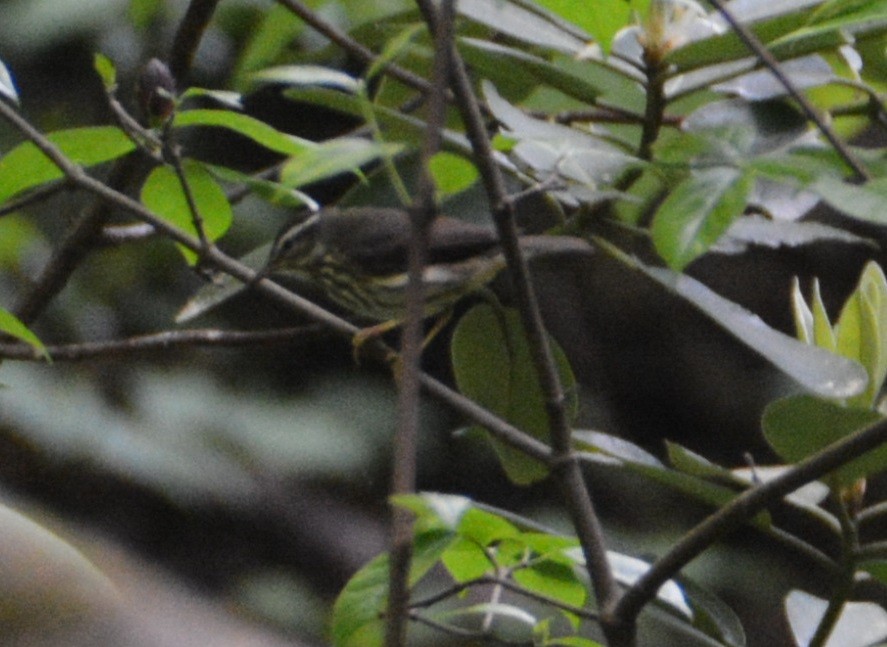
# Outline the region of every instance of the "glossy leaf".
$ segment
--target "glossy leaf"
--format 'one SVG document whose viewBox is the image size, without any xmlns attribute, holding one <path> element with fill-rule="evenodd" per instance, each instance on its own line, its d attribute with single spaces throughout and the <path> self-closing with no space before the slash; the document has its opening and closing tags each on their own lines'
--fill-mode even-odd
<svg viewBox="0 0 887 647">
<path fill-rule="evenodd" d="M 525 432 L 544 442 L 548 440 L 548 419 L 541 389 L 519 317 L 515 311 L 508 309 L 498 312 L 488 305 L 478 305 L 461 318 L 454 332 L 451 348 L 454 372 L 460 391 Z M 516 483 L 525 485 L 540 480 L 549 474 L 546 467 L 506 444 L 491 438 L 495 450 L 508 477 Z M 552 340 L 552 349 L 564 391 L 572 396 L 567 405 L 571 414 L 576 413 L 575 380 L 562 350 Z"/>
<path fill-rule="evenodd" d="M 806 302 L 800 289 L 800 284 L 797 277 L 794 277 L 790 296 L 796 336 L 799 340 L 807 344 L 814 344 L 813 314 Z"/>
<path fill-rule="evenodd" d="M 17 91 L 11 75 L 6 65 L 0 60 L 0 98 L 4 98 L 9 100 L 16 104 L 20 103 Z"/>
<path fill-rule="evenodd" d="M 813 295 L 812 299 L 814 331 L 814 340 L 816 345 L 833 352 L 837 352 L 837 341 L 835 336 L 833 327 L 828 316 L 822 296 L 818 280 L 814 280 L 813 285 Z"/>
<path fill-rule="evenodd" d="M 459 583 L 467 582 L 489 574 L 493 567 L 483 546 L 475 542 L 462 537 L 456 537 L 441 557 L 441 562 L 453 579 Z"/>
<path fill-rule="evenodd" d="M 741 620 L 729 605 L 718 597 L 687 578 L 679 578 L 678 583 L 683 590 L 684 595 L 689 599 L 694 613 L 693 620 L 693 626 L 707 634 L 716 638 L 723 644 L 732 647 L 746 647 L 747 643 L 745 631 Z"/>
<path fill-rule="evenodd" d="M 871 408 L 883 384 L 887 369 L 887 300 L 887 280 L 879 266 L 873 262 L 868 262 L 856 289 L 849 297 L 834 328 L 839 353 L 862 364 L 867 370 L 869 377 L 868 385 L 865 391 L 847 402 L 848 406 Z"/>
<path fill-rule="evenodd" d="M 343 174 L 351 173 L 362 177 L 361 167 L 383 158 L 393 156 L 403 150 L 400 145 L 375 142 L 367 139 L 346 137 L 327 141 L 318 145 L 311 150 L 303 152 L 290 158 L 282 167 L 280 173 L 280 180 L 283 185 L 290 187 L 299 187 Z"/>
<path fill-rule="evenodd" d="M 539 4 L 556 13 L 565 19 L 577 25 L 592 35 L 605 52 L 609 51 L 610 44 L 618 31 L 632 22 L 634 13 L 645 14 L 651 0 L 633 0 L 629 2 L 622 0 L 597 0 L 595 10 L 591 11 L 586 4 L 572 0 L 539 0 Z"/>
<path fill-rule="evenodd" d="M 177 111 L 174 120 L 174 125 L 178 128 L 193 126 L 216 127 L 224 128 L 242 135 L 271 150 L 286 155 L 297 155 L 310 153 L 317 145 L 312 142 L 279 131 L 264 122 L 244 114 L 226 110 L 200 109 Z"/>
<path fill-rule="evenodd" d="M 743 213 L 752 185 L 751 177 L 737 169 L 726 167 L 716 167 L 692 173 L 672 191 L 657 211 L 653 223 L 651 232 L 656 249 L 670 267 L 679 270 L 704 253 L 728 230 L 733 221 Z"/>
<path fill-rule="evenodd" d="M 375 558 L 357 572 L 348 582 L 339 595 L 333 607 L 331 622 L 331 636 L 334 647 L 370 647 L 382 645 L 385 631 L 385 622 L 383 613 L 387 603 L 389 568 L 389 560 L 386 553 Z"/>
<path fill-rule="evenodd" d="M 537 617 L 522 607 L 512 604 L 493 602 L 486 602 L 458 608 L 433 614 L 434 619 L 439 622 L 450 622 L 458 620 L 478 618 L 485 619 L 489 618 L 498 625 L 504 622 L 508 623 L 510 631 L 519 631 L 523 629 L 531 630 L 538 621 Z"/>
<path fill-rule="evenodd" d="M 750 348 L 754 350 L 804 387 L 821 396 L 832 398 L 846 398 L 862 393 L 867 383 L 867 376 L 864 368 L 856 362 L 814 346 L 809 346 L 770 327 L 755 314 L 717 294 L 692 277 L 663 268 L 651 267 L 615 248 L 606 242 L 598 241 L 602 250 L 607 251 L 629 267 L 639 271 L 661 285 L 666 289 L 689 302 Z"/>
<path fill-rule="evenodd" d="M 186 160 L 183 166 L 186 181 L 193 197 L 198 214 L 202 222 L 204 231 L 209 241 L 215 241 L 227 231 L 233 219 L 233 211 L 225 193 L 202 164 Z M 159 166 L 152 171 L 142 187 L 141 198 L 143 204 L 172 224 L 196 236 L 195 219 L 180 180 L 174 170 L 166 166 Z M 195 263 L 198 257 L 193 251 L 179 246 L 188 263 Z"/>
<path fill-rule="evenodd" d="M 261 178 L 225 167 L 207 165 L 208 170 L 216 177 L 223 181 L 243 184 L 249 187 L 252 193 L 263 200 L 277 206 L 293 209 L 301 209 L 306 208 L 316 211 L 320 209 L 320 205 L 306 193 L 274 181 Z"/>
<path fill-rule="evenodd" d="M 825 645 L 827 647 L 868 647 L 887 639 L 887 612 L 880 605 L 870 602 L 846 602 L 839 618 Z M 827 601 L 799 590 L 793 590 L 785 597 L 785 611 L 796 645 L 808 646 L 828 607 Z"/>
<path fill-rule="evenodd" d="M 292 65 L 269 68 L 253 74 L 253 81 L 279 84 L 290 87 L 301 86 L 316 86 L 330 88 L 351 93 L 358 93 L 362 86 L 361 81 L 341 71 L 325 67 L 308 65 Z"/>
<path fill-rule="evenodd" d="M 551 14 L 538 7 L 499 0 L 474 0 L 470 2 L 462 2 L 457 5 L 459 13 L 502 34 L 506 34 L 525 43 L 541 46 L 572 55 L 579 53 L 590 38 L 578 28 L 560 21 Z"/>
<path fill-rule="evenodd" d="M 614 578 L 623 585 L 627 587 L 634 585 L 650 568 L 650 564 L 643 560 L 613 551 L 607 551 L 607 556 L 614 574 Z M 688 618 L 693 618 L 693 613 L 679 584 L 673 580 L 667 580 L 656 593 L 657 600 Z"/>
<path fill-rule="evenodd" d="M 804 395 L 785 398 L 772 403 L 765 409 L 762 421 L 765 439 L 786 462 L 795 463 L 832 444 L 883 419 L 882 415 L 870 409 L 849 408 L 829 401 Z M 887 469 L 887 446 L 868 453 L 836 470 L 835 474 L 842 484 L 851 484 L 858 479 Z"/>
<path fill-rule="evenodd" d="M 45 347 L 38 337 L 22 322 L 14 315 L 10 312 L 4 309 L 0 308 L 0 331 L 18 339 L 26 343 L 32 347 L 37 355 L 49 360 L 51 359 Z"/>
<path fill-rule="evenodd" d="M 477 180 L 479 175 L 477 169 L 472 162 L 461 156 L 446 152 L 437 152 L 429 161 L 429 170 L 434 180 L 438 195 L 438 199 L 442 200 L 448 197 L 458 194 L 472 186 Z"/>
<path fill-rule="evenodd" d="M 537 593 L 565 604 L 580 608 L 585 605 L 588 595 L 588 588 L 577 577 L 575 571 L 564 564 L 546 560 L 535 561 L 530 567 L 516 570 L 514 574 L 515 581 L 527 590 Z"/>
<path fill-rule="evenodd" d="M 93 166 L 116 159 L 134 150 L 135 146 L 128 136 L 119 128 L 108 126 L 97 126 L 58 131 L 48 134 L 47 138 L 60 149 L 63 154 L 73 162 L 85 167 Z M 0 159 L 0 202 L 5 201 L 21 192 L 62 177 L 62 172 L 32 142 L 25 142 L 15 147 Z"/>
<path fill-rule="evenodd" d="M 658 484 L 686 495 L 713 507 L 720 507 L 731 501 L 737 494 L 736 488 L 712 482 L 694 474 L 686 473 L 667 467 L 641 449 L 632 450 L 624 440 L 614 444 L 605 434 L 585 431 L 574 431 L 573 436 L 581 459 L 599 463 L 615 464 L 633 473 L 638 474 Z M 769 526 L 769 516 L 765 513 L 756 516 L 753 522 L 764 529 Z M 601 460 L 600 454 L 611 457 L 611 461 Z"/>
<path fill-rule="evenodd" d="M 391 499 L 394 504 L 409 510 L 415 514 L 418 522 L 423 529 L 442 528 L 455 532 L 459 525 L 464 514 L 473 507 L 470 498 L 457 495 L 428 492 L 418 494 L 393 496 Z"/>
<path fill-rule="evenodd" d="M 752 247 L 758 247 L 774 249 L 800 247 L 817 243 L 836 243 L 876 248 L 874 241 L 836 227 L 815 222 L 770 219 L 762 216 L 753 215 L 737 218 L 727 231 L 709 251 L 719 253 L 737 254 L 744 253 Z M 755 203 L 753 198 L 749 201 Z"/>
<path fill-rule="evenodd" d="M 870 181 L 863 185 L 854 185 L 846 183 L 835 177 L 826 175 L 821 177 L 810 186 L 811 190 L 819 194 L 830 206 L 847 215 L 860 220 L 881 225 L 887 224 L 887 179 L 881 178 Z"/>
<path fill-rule="evenodd" d="M 511 80 L 515 87 L 525 90 L 531 85 L 541 84 L 560 90 L 569 96 L 593 104 L 606 89 L 595 82 L 595 77 L 587 73 L 581 74 L 574 70 L 571 64 L 550 62 L 529 52 L 484 40 L 469 38 L 463 38 L 459 40 L 460 50 L 468 63 L 484 77 L 496 82 L 497 86 Z M 620 79 L 627 87 L 626 94 L 630 95 L 635 88 L 624 79 Z"/>
</svg>

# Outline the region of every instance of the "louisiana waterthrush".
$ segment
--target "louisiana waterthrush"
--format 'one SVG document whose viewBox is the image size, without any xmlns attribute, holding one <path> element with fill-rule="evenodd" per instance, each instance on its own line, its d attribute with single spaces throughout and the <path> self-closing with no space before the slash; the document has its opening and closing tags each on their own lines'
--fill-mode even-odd
<svg viewBox="0 0 887 647">
<path fill-rule="evenodd" d="M 375 334 L 396 327 L 403 317 L 408 276 L 406 271 L 409 238 L 411 229 L 408 212 L 398 209 L 367 207 L 342 209 L 327 208 L 309 216 L 282 231 L 273 244 L 265 274 L 284 278 L 291 277 L 320 289 L 328 299 L 359 318 L 382 323 L 372 329 Z M 424 315 L 429 317 L 447 310 L 464 297 L 486 286 L 506 265 L 495 230 L 447 216 L 440 216 L 434 220 L 429 232 L 427 263 L 423 271 Z M 535 235 L 520 237 L 521 247 L 529 257 L 541 255 L 589 253 L 592 247 L 578 237 Z"/>
</svg>

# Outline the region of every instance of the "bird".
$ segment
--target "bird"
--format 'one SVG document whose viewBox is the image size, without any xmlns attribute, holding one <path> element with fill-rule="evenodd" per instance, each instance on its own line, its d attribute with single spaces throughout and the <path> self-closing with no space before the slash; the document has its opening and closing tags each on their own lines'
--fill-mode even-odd
<svg viewBox="0 0 887 647">
<path fill-rule="evenodd" d="M 272 245 L 264 275 L 274 278 L 291 278 L 318 289 L 331 301 L 352 315 L 377 324 L 360 332 L 361 338 L 377 335 L 397 327 L 403 322 L 408 281 L 407 260 L 411 230 L 409 213 L 405 209 L 373 207 L 327 207 L 298 220 L 281 231 Z M 452 216 L 440 215 L 433 220 L 429 228 L 427 255 L 422 277 L 425 319 L 449 311 L 460 300 L 485 288 L 507 265 L 494 228 L 468 222 Z M 526 235 L 519 238 L 520 247 L 529 258 L 542 255 L 587 254 L 594 248 L 586 241 L 577 237 L 558 235 Z"/>
</svg>

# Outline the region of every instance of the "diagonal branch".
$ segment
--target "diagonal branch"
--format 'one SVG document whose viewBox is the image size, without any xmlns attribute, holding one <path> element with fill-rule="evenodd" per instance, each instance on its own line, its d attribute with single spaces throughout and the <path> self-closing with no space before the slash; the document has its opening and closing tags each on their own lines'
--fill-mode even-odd
<svg viewBox="0 0 887 647">
<path fill-rule="evenodd" d="M 875 424 L 835 443 L 799 462 L 794 467 L 775 478 L 742 493 L 725 506 L 707 518 L 688 533 L 663 557 L 656 562 L 625 594 L 617 605 L 613 613 L 615 617 L 624 623 L 634 622 L 643 607 L 652 600 L 661 586 L 714 543 L 738 528 L 760 511 L 804 485 L 823 476 L 867 452 L 887 443 L 887 421 L 880 421 Z"/>
</svg>

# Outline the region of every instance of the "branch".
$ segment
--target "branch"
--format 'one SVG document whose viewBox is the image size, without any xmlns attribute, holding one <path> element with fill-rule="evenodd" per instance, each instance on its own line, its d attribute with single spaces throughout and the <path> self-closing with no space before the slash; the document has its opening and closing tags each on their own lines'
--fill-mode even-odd
<svg viewBox="0 0 887 647">
<path fill-rule="evenodd" d="M 450 54 L 454 33 L 454 0 L 443 0 L 434 36 L 435 52 L 433 67 L 432 91 L 429 97 L 427 129 L 421 156 L 420 174 L 415 198 L 410 206 L 410 232 L 408 254 L 408 281 L 405 298 L 405 319 L 401 337 L 400 375 L 398 382 L 398 423 L 395 438 L 391 494 L 415 493 L 416 486 L 418 438 L 421 424 L 420 365 L 423 348 L 424 295 L 423 278 L 428 252 L 430 227 L 437 213 L 435 183 L 429 170 L 430 158 L 439 150 L 446 117 L 446 89 L 451 67 Z M 413 514 L 408 510 L 395 506 L 392 516 L 392 548 L 390 562 L 388 612 L 386 630 L 386 646 L 399 647 L 406 643 L 406 629 L 409 616 L 409 578 L 413 536 Z"/>
<path fill-rule="evenodd" d="M 689 563 L 714 543 L 737 528 L 765 508 L 804 485 L 823 476 L 844 464 L 887 442 L 887 421 L 880 422 L 835 443 L 799 462 L 792 468 L 779 476 L 746 491 L 696 526 L 663 557 L 653 564 L 649 570 L 627 591 L 612 613 L 622 622 L 629 623 L 635 620 L 643 607 L 654 598 L 661 585 L 676 575 Z"/>
<path fill-rule="evenodd" d="M 34 128 L 11 107 L 4 102 L 0 102 L 0 115 L 32 141 L 62 172 L 70 183 L 91 193 L 106 202 L 127 211 L 170 239 L 196 252 L 201 252 L 200 241 L 157 216 L 139 202 L 91 177 L 83 169 L 66 158 L 59 149 Z M 253 285 L 255 289 L 279 304 L 323 324 L 325 328 L 350 339 L 359 331 L 357 327 L 267 278 L 260 278 L 259 273 L 225 254 L 213 245 L 205 250 L 205 261 L 243 283 Z M 426 391 L 473 422 L 486 428 L 497 438 L 545 464 L 553 465 L 551 450 L 543 443 L 523 432 L 473 401 L 423 372 L 419 378 Z M 394 352 L 380 340 L 376 339 L 368 342 L 364 348 L 377 359 L 386 359 Z"/>
<path fill-rule="evenodd" d="M 219 0 L 191 0 L 187 10 L 179 25 L 170 53 L 169 67 L 173 77 L 180 86 L 185 84 L 187 78 L 204 32 L 210 22 Z"/>
<path fill-rule="evenodd" d="M 195 329 L 179 331 L 168 331 L 103 342 L 92 342 L 47 346 L 46 351 L 52 361 L 79 361 L 88 359 L 126 356 L 145 352 L 195 346 L 218 346 L 229 347 L 271 345 L 291 342 L 297 338 L 322 332 L 324 328 L 318 324 L 262 331 L 230 331 L 218 329 Z M 44 356 L 31 346 L 23 343 L 0 343 L 0 359 L 43 361 Z"/>
</svg>

